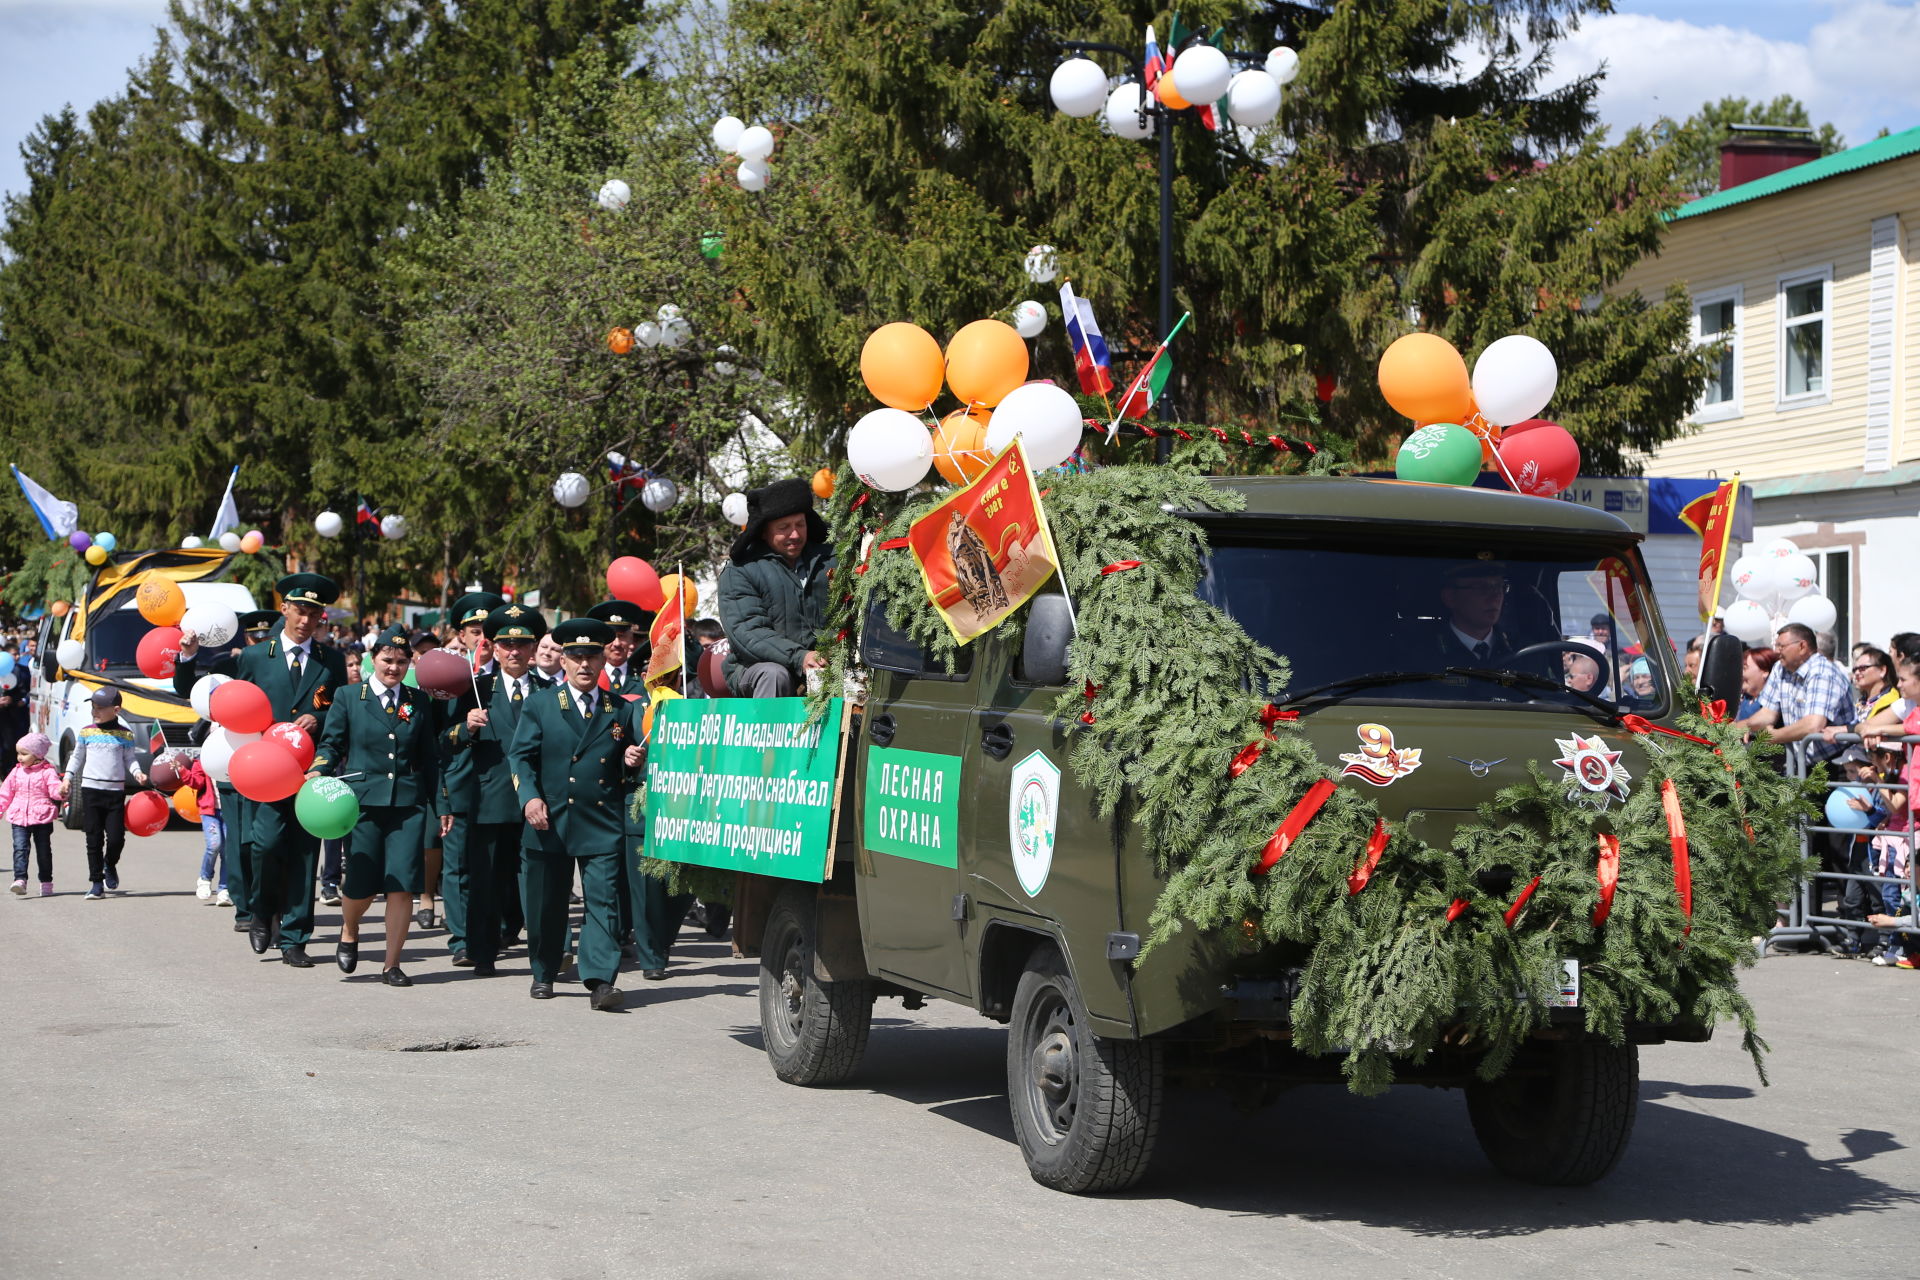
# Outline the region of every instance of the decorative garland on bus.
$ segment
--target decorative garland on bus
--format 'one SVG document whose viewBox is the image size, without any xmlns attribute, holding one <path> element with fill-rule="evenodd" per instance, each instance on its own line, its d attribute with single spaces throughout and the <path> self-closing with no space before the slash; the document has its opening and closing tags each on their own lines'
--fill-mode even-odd
<svg viewBox="0 0 1920 1280">
<path fill-rule="evenodd" d="M 1229 935 L 1249 949 L 1278 948 L 1304 968 L 1291 1013 L 1295 1045 L 1312 1054 L 1346 1051 L 1343 1069 L 1355 1092 L 1374 1093 L 1391 1084 L 1396 1060 L 1419 1061 L 1443 1041 L 1481 1047 L 1483 1078 L 1498 1076 L 1527 1035 L 1546 1024 L 1566 958 L 1581 962 L 1580 1003 L 1588 1030 L 1620 1043 L 1634 1022 L 1702 1025 L 1734 1018 L 1764 1080 L 1754 1012 L 1735 981 L 1799 874 L 1797 821 L 1810 807 L 1808 788 L 1778 776 L 1765 757 L 1778 748 L 1746 745 L 1718 707 L 1680 715 L 1677 731 L 1629 715 L 1621 721 L 1648 745 L 1648 777 L 1607 813 L 1574 803 L 1537 760 L 1528 782 L 1502 789 L 1444 848 L 1424 843 L 1318 760 L 1291 713 L 1274 706 L 1288 682 L 1288 663 L 1195 593 L 1208 549 L 1204 530 L 1176 510 L 1236 510 L 1244 500 L 1205 481 L 1200 467 L 1218 465 L 1217 444 L 1199 437 L 1168 465 L 1134 464 L 1044 477 L 1046 506 L 1079 625 L 1055 716 L 1075 726 L 1068 763 L 1105 818 L 1135 823 L 1168 882 L 1151 915 L 1148 951 L 1184 928 Z M 826 687 L 837 689 L 854 656 L 857 620 L 877 593 L 892 623 L 942 659 L 956 649 L 898 536 L 945 496 L 877 493 L 842 468 L 831 513 L 839 589 L 822 647 L 834 663 Z M 1024 610 L 1001 624 L 1003 644 L 1018 645 Z"/>
</svg>

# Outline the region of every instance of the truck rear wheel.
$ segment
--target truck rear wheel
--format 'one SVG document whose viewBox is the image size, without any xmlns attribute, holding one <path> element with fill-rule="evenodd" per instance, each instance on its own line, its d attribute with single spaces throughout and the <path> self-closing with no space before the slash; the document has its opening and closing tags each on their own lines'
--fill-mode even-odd
<svg viewBox="0 0 1920 1280">
<path fill-rule="evenodd" d="M 1499 1172 L 1540 1185 L 1573 1186 L 1589 1184 L 1611 1172 L 1625 1150 L 1636 1116 L 1639 1075 L 1636 1045 L 1613 1046 L 1596 1040 L 1531 1045 L 1517 1061 L 1515 1071 L 1494 1081 L 1467 1086 L 1468 1115 L 1483 1152 Z"/>
<path fill-rule="evenodd" d="M 779 1079 L 799 1085 L 832 1085 L 847 1080 L 857 1068 L 868 1039 L 875 993 L 871 981 L 826 982 L 816 976 L 814 961 L 815 938 L 811 900 L 791 892 L 781 894 L 770 910 L 760 956 L 759 994 L 762 1035 L 768 1056 Z"/>
<path fill-rule="evenodd" d="M 1134 1185 L 1146 1172 L 1154 1149 L 1164 1096 L 1163 1052 L 1159 1042 L 1102 1038 L 1092 1033 L 1084 1004 L 1058 950 L 1045 946 L 1030 959 L 1016 987 L 1011 1010 L 1008 1050 L 1008 1093 L 1015 1131 L 1032 1177 L 1045 1186 L 1072 1193 L 1118 1191 Z"/>
</svg>

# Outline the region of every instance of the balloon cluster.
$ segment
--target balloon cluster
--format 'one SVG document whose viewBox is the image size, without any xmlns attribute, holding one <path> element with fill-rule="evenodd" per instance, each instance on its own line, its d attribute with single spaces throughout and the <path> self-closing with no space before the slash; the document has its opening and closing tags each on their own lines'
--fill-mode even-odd
<svg viewBox="0 0 1920 1280">
<path fill-rule="evenodd" d="M 758 125 L 748 126 L 736 116 L 728 115 L 716 121 L 711 130 L 712 142 L 721 153 L 737 155 L 741 162 L 735 175 L 739 184 L 745 191 L 756 192 L 764 190 L 770 179 L 769 161 L 775 147 L 775 138 L 768 128 Z"/>
<path fill-rule="evenodd" d="M 1234 71 L 1229 56 L 1209 43 L 1193 43 L 1170 59 L 1149 50 L 1149 87 L 1130 81 L 1111 87 L 1105 71 L 1089 58 L 1072 58 L 1055 69 L 1050 81 L 1050 96 L 1056 108 L 1069 117 L 1085 118 L 1104 113 L 1105 124 L 1114 135 L 1138 141 L 1154 136 L 1154 100 L 1162 111 L 1221 110 L 1237 125 L 1253 129 L 1271 123 L 1280 112 L 1283 86 L 1296 79 L 1299 69 L 1298 53 L 1282 46 L 1271 50 L 1263 66 Z"/>
<path fill-rule="evenodd" d="M 1559 425 L 1536 418 L 1557 388 L 1558 366 L 1546 346 L 1528 335 L 1509 335 L 1490 344 L 1476 361 L 1470 376 L 1461 354 L 1448 341 L 1431 333 L 1410 333 L 1394 341 L 1381 356 L 1377 371 L 1379 390 L 1390 405 L 1417 424 L 1396 455 L 1396 474 L 1400 479 L 1452 485 L 1471 485 L 1484 463 L 1492 462 L 1517 492 L 1550 498 L 1570 486 L 1579 474 L 1581 460 L 1577 441 Z"/>
<path fill-rule="evenodd" d="M 97 567 L 105 564 L 110 555 L 117 549 L 117 539 L 112 533 L 104 531 L 90 535 L 84 531 L 77 530 L 68 537 L 68 544 L 75 551 L 81 553 L 86 563 Z"/>
<path fill-rule="evenodd" d="M 671 349 L 683 346 L 692 336 L 692 327 L 676 304 L 664 304 L 657 309 L 655 319 L 644 321 L 630 328 L 617 326 L 609 331 L 606 339 L 608 348 L 613 354 L 622 355 L 632 352 L 636 347 L 645 348 L 665 347 Z"/>
<path fill-rule="evenodd" d="M 1046 468 L 1063 464 L 1078 448 L 1084 419 L 1072 394 L 1049 382 L 1026 382 L 1030 356 L 1019 331 L 1002 321 L 988 319 L 971 322 L 954 335 L 944 352 L 929 332 L 906 321 L 883 325 L 869 336 L 861 353 L 861 374 L 867 389 L 887 407 L 865 414 L 848 433 L 848 460 L 863 482 L 879 490 L 902 491 L 922 482 L 931 468 L 953 484 L 977 479 L 996 455 L 1019 437 L 1032 467 Z M 940 396 L 943 383 L 963 405 L 930 425 L 920 418 Z"/>
<path fill-rule="evenodd" d="M 635 604 L 646 611 L 656 613 L 665 605 L 670 595 L 678 590 L 688 616 L 697 607 L 699 596 L 693 581 L 678 574 L 660 575 L 648 562 L 638 557 L 624 556 L 609 563 L 605 576 L 609 592 L 613 598 Z"/>
<path fill-rule="evenodd" d="M 1837 619 L 1837 607 L 1819 590 L 1816 565 L 1789 539 L 1779 537 L 1751 550 L 1734 562 L 1729 575 L 1738 599 L 1724 610 L 1725 629 L 1751 647 L 1763 645 L 1787 623 L 1800 623 L 1817 632 L 1831 630 Z"/>
</svg>

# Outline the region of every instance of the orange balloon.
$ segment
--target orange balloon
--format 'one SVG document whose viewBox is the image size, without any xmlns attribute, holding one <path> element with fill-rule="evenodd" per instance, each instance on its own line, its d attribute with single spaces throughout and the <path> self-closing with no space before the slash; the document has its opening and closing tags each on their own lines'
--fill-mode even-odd
<svg viewBox="0 0 1920 1280">
<path fill-rule="evenodd" d="M 972 410 L 958 410 L 944 417 L 933 431 L 934 464 L 940 475 L 956 484 L 970 482 L 984 472 L 993 459 L 984 446 L 988 417 Z"/>
<path fill-rule="evenodd" d="M 606 340 L 609 350 L 616 355 L 623 355 L 628 353 L 632 350 L 634 343 L 634 336 L 631 330 L 623 327 L 615 327 L 608 332 Z"/>
<path fill-rule="evenodd" d="M 192 786 L 182 786 L 173 793 L 172 806 L 180 816 L 190 822 L 197 823 L 201 820 L 198 798 Z"/>
<path fill-rule="evenodd" d="M 814 473 L 811 482 L 811 488 L 815 496 L 823 500 L 830 499 L 834 493 L 835 485 L 835 480 L 833 472 L 826 468 L 821 468 Z"/>
<path fill-rule="evenodd" d="M 253 554 L 259 552 L 264 544 L 262 538 L 256 534 L 250 532 L 242 537 L 240 547 L 242 553 Z"/>
<path fill-rule="evenodd" d="M 1030 360 L 1027 344 L 1013 327 L 1001 321 L 986 319 L 970 323 L 955 334 L 946 351 L 947 381 L 955 396 L 970 406 L 994 407 L 1009 393 L 1026 381 Z"/>
<path fill-rule="evenodd" d="M 1437 335 L 1417 332 L 1404 335 L 1389 346 L 1380 359 L 1377 379 L 1383 396 L 1394 409 L 1417 422 L 1463 423 L 1474 410 L 1470 377 L 1463 359 L 1452 345 Z"/>
<path fill-rule="evenodd" d="M 662 607 L 671 596 L 677 586 L 680 590 L 683 602 L 683 615 L 690 615 L 697 606 L 699 598 L 697 590 L 693 581 L 678 574 L 666 574 L 659 579 Z"/>
<path fill-rule="evenodd" d="M 1170 72 L 1161 74 L 1155 83 L 1154 94 L 1164 106 L 1172 110 L 1182 110 L 1193 106 L 1190 102 L 1180 95 L 1174 84 L 1173 78 Z"/>
<path fill-rule="evenodd" d="M 183 616 L 187 607 L 185 596 L 179 585 L 170 579 L 156 577 L 145 581 L 136 591 L 136 606 L 141 616 L 158 627 L 174 626 Z"/>
<path fill-rule="evenodd" d="M 50 613 L 57 618 L 63 618 L 70 612 L 72 607 L 70 602 L 65 600 L 57 600 L 50 606 Z"/>
<path fill-rule="evenodd" d="M 917 325 L 905 322 L 893 322 L 876 329 L 864 343 L 860 360 L 861 376 L 869 392 L 887 406 L 908 411 L 922 411 L 937 398 L 946 375 L 945 361 L 938 343 L 931 334 Z"/>
</svg>

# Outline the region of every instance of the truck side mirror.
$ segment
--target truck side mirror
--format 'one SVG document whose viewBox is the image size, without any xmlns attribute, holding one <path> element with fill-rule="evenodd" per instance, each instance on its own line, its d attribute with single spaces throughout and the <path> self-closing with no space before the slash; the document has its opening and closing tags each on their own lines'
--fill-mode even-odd
<svg viewBox="0 0 1920 1280">
<path fill-rule="evenodd" d="M 1067 647 L 1074 634 L 1071 612 L 1066 598 L 1058 594 L 1045 594 L 1033 598 L 1025 630 L 1021 658 L 1021 678 L 1026 682 L 1043 685 L 1062 685 L 1067 680 Z"/>
<path fill-rule="evenodd" d="M 1727 633 L 1709 635 L 1703 649 L 1699 671 L 1698 685 L 1703 696 L 1710 701 L 1725 700 L 1732 706 L 1740 699 L 1745 647 L 1738 638 Z"/>
</svg>

